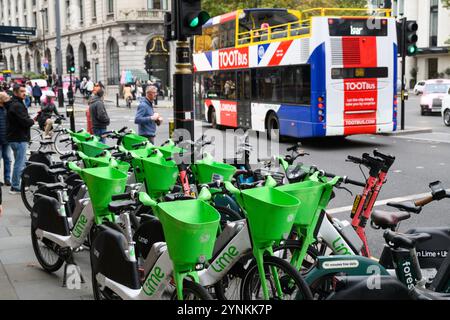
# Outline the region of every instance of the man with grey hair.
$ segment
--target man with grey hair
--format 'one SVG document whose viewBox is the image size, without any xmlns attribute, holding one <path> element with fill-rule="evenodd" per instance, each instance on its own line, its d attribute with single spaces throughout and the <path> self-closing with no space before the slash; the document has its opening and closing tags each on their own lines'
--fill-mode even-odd
<svg viewBox="0 0 450 320">
<path fill-rule="evenodd" d="M 145 93 L 145 98 L 141 99 L 140 103 L 138 107 L 134 123 L 138 125 L 138 134 L 147 138 L 153 144 L 155 143 L 156 127 L 162 123 L 163 119 L 159 114 L 154 112 L 154 108 L 153 106 L 158 90 L 155 86 L 147 86 Z"/>
</svg>

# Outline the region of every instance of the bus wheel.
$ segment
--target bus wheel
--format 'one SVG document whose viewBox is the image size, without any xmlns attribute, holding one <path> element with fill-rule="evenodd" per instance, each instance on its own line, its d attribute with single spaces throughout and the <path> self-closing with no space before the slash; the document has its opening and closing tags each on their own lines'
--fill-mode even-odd
<svg viewBox="0 0 450 320">
<path fill-rule="evenodd" d="M 267 119 L 267 126 L 268 134 L 268 138 L 273 141 L 278 141 L 280 138 L 279 131 L 280 125 L 279 127 L 279 122 L 278 118 L 275 113 L 270 113 Z M 275 130 L 275 132 L 271 132 L 274 130 Z"/>
</svg>

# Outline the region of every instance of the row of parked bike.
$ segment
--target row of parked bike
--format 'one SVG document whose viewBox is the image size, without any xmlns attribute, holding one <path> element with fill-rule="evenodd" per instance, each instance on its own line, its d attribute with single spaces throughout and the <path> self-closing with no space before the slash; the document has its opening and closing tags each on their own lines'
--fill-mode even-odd
<svg viewBox="0 0 450 320">
<path fill-rule="evenodd" d="M 450 197 L 439 181 L 430 184 L 430 197 L 413 202 L 387 204 L 396 209 L 392 212 L 374 210 L 374 205 L 395 158 L 377 151 L 357 157 L 349 156 L 347 160 L 368 169 L 368 178 L 363 182 L 336 175 L 298 161 L 305 154 L 298 144 L 288 149 L 289 154 L 261 161 L 259 168 L 252 168 L 249 163 L 252 148 L 245 135 L 241 140 L 235 159 L 218 161 L 204 150 L 212 141 L 203 136 L 198 141 L 170 140 L 157 147 L 128 128 L 104 134 L 118 142 L 113 146 L 104 144 L 85 131 L 59 130 L 68 137 L 60 140 L 70 151 L 56 160 L 53 151 L 37 151 L 32 153 L 22 176 L 22 200 L 31 214 L 31 236 L 33 248 L 40 265 L 48 272 L 55 272 L 65 265 L 63 285 L 66 285 L 67 266 L 76 264 L 75 254 L 86 249 L 90 252 L 93 294 L 96 299 L 131 299 L 135 300 L 164 299 L 206 300 L 213 299 L 235 300 L 384 299 L 448 299 L 450 290 L 450 227 L 417 228 L 406 233 L 397 232 L 400 222 L 410 218 L 410 213 L 419 213 L 426 204 Z M 327 213 L 327 207 L 335 196 L 334 189 L 345 189 L 345 183 L 361 187 L 362 191 L 355 198 L 350 221 L 336 219 Z M 385 247 L 380 259 L 372 258 L 365 231 L 368 222 L 372 227 L 384 230 Z M 190 163 L 192 153 L 204 157 Z"/>
</svg>

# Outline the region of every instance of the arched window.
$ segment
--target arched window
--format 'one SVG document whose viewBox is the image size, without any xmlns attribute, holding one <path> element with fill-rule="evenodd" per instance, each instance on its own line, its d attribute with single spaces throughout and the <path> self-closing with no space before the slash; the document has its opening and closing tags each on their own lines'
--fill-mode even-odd
<svg viewBox="0 0 450 320">
<path fill-rule="evenodd" d="M 30 72 L 31 70 L 31 61 L 30 57 L 29 52 L 26 52 L 25 57 L 25 70 L 26 72 Z"/>
<path fill-rule="evenodd" d="M 19 53 L 17 57 L 17 71 L 18 73 L 22 73 L 23 71 L 22 57 L 20 53 Z"/>
<path fill-rule="evenodd" d="M 89 70 L 87 69 L 85 69 L 85 64 L 88 59 L 87 58 L 87 50 L 85 44 L 82 42 L 81 41 L 78 51 L 79 60 L 78 58 L 79 64 L 79 69 L 80 79 L 82 79 L 84 77 L 88 77 L 89 75 Z"/>
<path fill-rule="evenodd" d="M 115 39 L 111 38 L 110 38 L 107 43 L 107 58 L 108 74 L 108 78 L 107 83 L 110 85 L 118 85 L 120 81 L 120 74 L 119 51 L 119 47 Z"/>
<path fill-rule="evenodd" d="M 15 68 L 15 61 L 13 56 L 11 54 L 10 59 L 9 66 L 10 70 L 14 72 L 16 71 Z"/>
<path fill-rule="evenodd" d="M 42 71 L 42 67 L 41 54 L 37 49 L 34 54 L 34 67 L 35 73 L 40 74 Z"/>
<path fill-rule="evenodd" d="M 169 75 L 169 62 L 170 58 L 169 53 L 169 47 L 167 43 L 162 36 L 156 36 L 151 39 L 148 43 L 146 48 L 147 50 L 146 54 L 150 56 L 151 60 L 151 69 L 147 71 L 152 81 L 156 80 L 161 82 L 161 89 L 165 90 L 169 83 L 170 80 Z"/>
</svg>

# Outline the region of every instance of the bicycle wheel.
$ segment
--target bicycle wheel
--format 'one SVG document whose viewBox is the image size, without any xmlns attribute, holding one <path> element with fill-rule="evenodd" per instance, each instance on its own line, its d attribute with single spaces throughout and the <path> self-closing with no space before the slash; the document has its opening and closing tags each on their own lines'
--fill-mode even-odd
<svg viewBox="0 0 450 320">
<path fill-rule="evenodd" d="M 281 244 L 273 248 L 273 252 L 274 256 L 282 259 L 292 264 L 292 260 L 302 249 L 302 245 L 301 241 L 297 240 L 286 240 Z M 305 257 L 302 263 L 301 270 L 299 270 L 301 274 L 305 274 L 309 272 L 316 264 L 317 258 L 320 254 L 318 250 L 313 246 L 309 246 Z"/>
<path fill-rule="evenodd" d="M 32 224 L 31 229 L 31 236 L 33 249 L 35 253 L 37 259 L 39 263 L 45 271 L 51 273 L 55 272 L 61 268 L 64 262 L 64 260 L 53 250 L 56 248 L 56 244 L 52 243 L 51 241 L 47 239 L 39 240 L 36 235 L 36 229 Z"/>
<path fill-rule="evenodd" d="M 64 155 L 72 150 L 71 141 L 61 142 L 61 140 L 64 140 L 70 137 L 70 135 L 61 131 L 55 135 L 53 140 L 54 144 L 55 151 L 60 155 Z"/>
<path fill-rule="evenodd" d="M 214 285 L 214 291 L 215 295 L 218 300 L 240 300 L 241 298 L 240 288 L 242 287 L 242 280 L 246 274 L 249 266 L 253 260 L 253 254 L 249 253 L 241 258 L 227 273 L 223 278 Z"/>
<path fill-rule="evenodd" d="M 31 152 L 39 150 L 40 146 L 40 142 L 43 138 L 43 133 L 38 128 L 34 127 L 33 126 L 30 130 L 30 139 L 28 151 L 31 153 Z"/>
<path fill-rule="evenodd" d="M 270 299 L 273 300 L 293 300 L 299 297 L 303 300 L 312 300 L 313 298 L 311 291 L 307 284 L 299 272 L 291 265 L 286 261 L 277 257 L 271 256 L 264 256 L 263 266 Z M 260 277 L 256 263 L 255 262 L 249 267 L 248 271 L 243 280 L 241 290 L 241 298 L 244 300 L 263 300 L 264 298 Z M 281 297 L 276 288 L 274 273 L 276 273 L 281 285 Z"/>
<path fill-rule="evenodd" d="M 31 213 L 34 205 L 34 195 L 38 188 L 38 186 L 36 185 L 27 185 L 22 180 L 21 187 L 21 196 L 23 203 L 29 212 Z"/>
<path fill-rule="evenodd" d="M 206 289 L 196 282 L 185 279 L 184 278 L 183 285 L 183 299 L 186 300 L 213 300 L 212 296 L 210 295 Z M 177 300 L 177 294 L 175 289 L 171 300 Z"/>
</svg>

